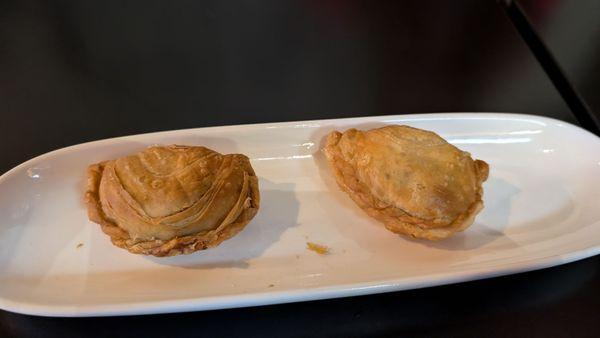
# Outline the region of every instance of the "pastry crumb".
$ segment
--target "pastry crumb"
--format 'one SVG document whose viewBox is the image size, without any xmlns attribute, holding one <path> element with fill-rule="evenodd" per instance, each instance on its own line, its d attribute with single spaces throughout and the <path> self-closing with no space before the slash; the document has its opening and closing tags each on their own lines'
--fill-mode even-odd
<svg viewBox="0 0 600 338">
<path fill-rule="evenodd" d="M 269 284 L 268 286 L 269 288 L 274 287 L 274 284 Z"/>
<path fill-rule="evenodd" d="M 80 244 L 77 244 L 76 248 L 78 249 L 82 247 L 84 244 L 82 243 L 78 243 Z"/>
<path fill-rule="evenodd" d="M 322 245 L 311 242 L 306 242 L 307 246 L 307 250 L 308 249 L 317 253 L 321 255 L 324 255 L 329 254 L 330 250 L 327 246 Z"/>
</svg>

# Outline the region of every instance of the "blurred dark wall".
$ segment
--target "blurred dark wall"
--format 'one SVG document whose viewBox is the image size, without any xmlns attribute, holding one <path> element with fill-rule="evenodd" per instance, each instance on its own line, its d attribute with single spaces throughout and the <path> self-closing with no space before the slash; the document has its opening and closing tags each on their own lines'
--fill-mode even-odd
<svg viewBox="0 0 600 338">
<path fill-rule="evenodd" d="M 496 2 L 475 0 L 455 1 L 209 1 L 47 1 L 25 0 L 0 2 L 0 113 L 3 117 L 0 134 L 20 141 L 20 151 L 6 159 L 10 166 L 49 150 L 90 140 L 151 131 L 229 124 L 371 115 L 452 111 L 506 111 L 547 115 L 573 121 L 566 107 Z M 0 143 L 0 152 L 10 153 L 8 146 Z"/>
<path fill-rule="evenodd" d="M 523 0 L 522 4 L 536 29 L 540 34 L 576 88 L 582 95 L 596 115 L 600 117 L 600 1 L 594 0 L 561 1 L 557 0 Z"/>
</svg>

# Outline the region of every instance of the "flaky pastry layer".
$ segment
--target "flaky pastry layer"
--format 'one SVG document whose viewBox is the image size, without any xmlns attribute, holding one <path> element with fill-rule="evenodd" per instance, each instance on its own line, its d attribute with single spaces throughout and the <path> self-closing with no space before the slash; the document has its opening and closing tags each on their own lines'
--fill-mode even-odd
<svg viewBox="0 0 600 338">
<path fill-rule="evenodd" d="M 257 179 L 247 157 L 239 154 L 223 155 L 203 147 L 170 146 L 166 147 L 153 147 L 135 155 L 91 165 L 87 171 L 87 189 L 85 196 L 89 219 L 101 225 L 103 232 L 110 236 L 112 243 L 133 253 L 158 256 L 171 256 L 190 253 L 216 246 L 241 231 L 258 212 L 260 201 Z"/>
<path fill-rule="evenodd" d="M 459 150 L 434 133 L 405 126 L 388 126 L 363 132 L 353 128 L 343 133 L 335 131 L 329 134 L 324 151 L 332 171 L 340 188 L 348 194 L 354 202 L 370 216 L 384 224 L 387 229 L 393 232 L 430 240 L 439 240 L 447 237 L 470 226 L 474 221 L 475 216 L 484 208 L 482 198 L 483 192 L 482 183 L 487 179 L 489 168 L 486 162 L 479 160 L 472 160 L 469 154 Z"/>
</svg>

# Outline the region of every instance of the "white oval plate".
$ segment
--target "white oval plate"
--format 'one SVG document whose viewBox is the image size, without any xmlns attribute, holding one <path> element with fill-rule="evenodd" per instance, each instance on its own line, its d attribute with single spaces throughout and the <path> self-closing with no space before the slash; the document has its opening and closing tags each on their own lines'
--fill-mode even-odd
<svg viewBox="0 0 600 338">
<path fill-rule="evenodd" d="M 163 132 L 110 139 L 73 146 L 48 153 L 20 165 L 0 177 L 0 308 L 15 312 L 51 316 L 86 316 L 161 313 L 249 306 L 368 294 L 425 287 L 491 277 L 552 266 L 599 254 L 600 247 L 600 139 L 578 127 L 548 118 L 516 114 L 452 113 L 448 114 L 407 115 L 217 127 Z M 150 144 L 205 145 L 222 153 L 240 152 L 248 155 L 260 179 L 262 205 L 258 215 L 241 233 L 216 248 L 190 255 L 165 258 L 138 256 L 113 246 L 97 225 L 88 221 L 82 198 L 86 165 L 138 151 Z M 336 186 L 320 151 L 324 135 L 333 129 L 368 128 L 391 123 L 403 124 L 435 131 L 452 143 L 491 164 L 491 174 L 484 186 L 485 208 L 468 230 L 442 242 L 418 241 L 395 235 L 368 217 Z M 306 249 L 307 241 L 330 247 L 331 254 L 320 255 Z"/>
</svg>

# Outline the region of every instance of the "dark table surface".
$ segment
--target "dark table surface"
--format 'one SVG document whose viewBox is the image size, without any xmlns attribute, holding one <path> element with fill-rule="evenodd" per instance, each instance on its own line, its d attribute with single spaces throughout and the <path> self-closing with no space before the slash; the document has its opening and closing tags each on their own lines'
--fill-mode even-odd
<svg viewBox="0 0 600 338">
<path fill-rule="evenodd" d="M 1 1 L 0 7 L 0 172 L 47 151 L 87 141 L 137 133 L 216 125 L 373 115 L 454 111 L 500 111 L 546 115 L 574 123 L 573 116 L 506 16 L 494 1 L 416 1 L 378 2 L 344 1 L 179 1 L 89 2 Z M 136 336 L 275 336 L 485 336 L 598 336 L 600 332 L 600 257 L 534 272 L 447 286 L 369 296 L 281 305 L 180 314 L 105 318 L 43 318 L 0 311 L 0 337 Z M 539 0 L 525 3 L 527 10 L 539 11 Z M 557 6 L 554 15 L 569 1 L 546 1 Z M 543 14 L 536 14 L 536 25 L 543 25 Z M 590 82 L 599 83 L 597 74 Z"/>
</svg>

